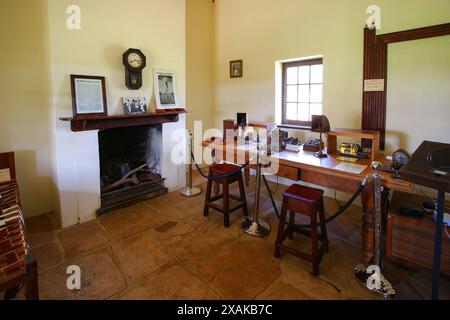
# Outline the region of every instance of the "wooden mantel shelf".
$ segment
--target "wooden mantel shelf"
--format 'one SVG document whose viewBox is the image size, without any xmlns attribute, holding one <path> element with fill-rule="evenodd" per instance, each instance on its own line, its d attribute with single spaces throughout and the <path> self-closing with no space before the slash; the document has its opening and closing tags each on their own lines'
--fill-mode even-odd
<svg viewBox="0 0 450 320">
<path fill-rule="evenodd" d="M 87 117 L 63 117 L 59 119 L 62 121 L 70 121 L 71 125 L 71 130 L 75 132 L 94 130 L 104 130 L 122 127 L 127 127 L 147 125 L 156 125 L 165 123 L 176 122 L 179 120 L 179 113 L 185 113 L 185 111 L 172 111 L 174 112 L 154 113 L 149 113 L 138 115 L 119 115 L 109 116 Z"/>
</svg>

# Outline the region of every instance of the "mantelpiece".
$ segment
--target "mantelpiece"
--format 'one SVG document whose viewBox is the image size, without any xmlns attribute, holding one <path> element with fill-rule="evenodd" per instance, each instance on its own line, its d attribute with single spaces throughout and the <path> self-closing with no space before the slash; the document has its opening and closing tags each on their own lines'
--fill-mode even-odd
<svg viewBox="0 0 450 320">
<path fill-rule="evenodd" d="M 75 132 L 94 130 L 103 130 L 124 127 L 148 125 L 153 125 L 174 122 L 178 122 L 180 113 L 185 113 L 185 111 L 172 111 L 174 112 L 154 113 L 149 113 L 138 115 L 119 115 L 109 116 L 87 117 L 63 117 L 59 119 L 62 121 L 70 121 L 71 125 L 71 130 Z"/>
</svg>

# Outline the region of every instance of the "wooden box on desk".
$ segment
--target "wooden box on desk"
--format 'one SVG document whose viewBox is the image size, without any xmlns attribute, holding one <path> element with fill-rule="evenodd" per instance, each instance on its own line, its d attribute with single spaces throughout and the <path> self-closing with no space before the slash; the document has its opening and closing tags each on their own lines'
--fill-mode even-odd
<svg viewBox="0 0 450 320">
<path fill-rule="evenodd" d="M 332 129 L 327 135 L 327 151 L 330 155 L 338 151 L 337 141 L 337 136 L 359 139 L 372 140 L 371 149 L 371 161 L 374 161 L 376 157 L 380 152 L 379 148 L 380 144 L 380 134 L 378 131 L 370 130 L 343 129 L 342 129 Z"/>
<path fill-rule="evenodd" d="M 400 215 L 400 206 L 405 205 L 421 207 L 423 202 L 431 200 L 423 196 L 395 191 L 389 208 L 387 234 L 387 256 L 410 267 L 423 267 L 431 269 L 433 265 L 435 225 L 432 214 L 427 214 L 422 218 Z M 442 254 L 441 273 L 450 278 L 450 240 L 443 229 L 442 242 Z"/>
<path fill-rule="evenodd" d="M 319 151 L 324 149 L 324 143 L 322 142 L 323 143 L 313 144 L 305 144 L 303 145 L 303 149 L 304 151 L 313 152 L 319 152 Z"/>
</svg>

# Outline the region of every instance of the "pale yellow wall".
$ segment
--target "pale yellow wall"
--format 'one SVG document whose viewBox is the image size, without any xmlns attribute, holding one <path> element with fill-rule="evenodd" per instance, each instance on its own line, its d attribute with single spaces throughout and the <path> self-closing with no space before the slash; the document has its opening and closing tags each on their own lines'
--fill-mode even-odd
<svg viewBox="0 0 450 320">
<path fill-rule="evenodd" d="M 234 118 L 237 111 L 247 111 L 251 120 L 268 121 L 275 121 L 275 62 L 281 60 L 318 55 L 324 55 L 324 113 L 329 117 L 332 127 L 361 128 L 363 56 L 363 30 L 367 17 L 366 10 L 369 5 L 376 4 L 381 7 L 382 19 L 382 28 L 378 33 L 384 33 L 450 22 L 450 0 L 433 0 L 429 1 L 417 0 L 339 0 L 319 0 L 315 1 L 299 0 L 217 0 L 215 14 L 215 123 L 220 129 L 222 118 Z M 228 62 L 235 59 L 244 59 L 244 77 L 240 79 L 229 79 Z M 401 99 L 403 92 L 390 92 L 390 102 Z M 448 47 L 444 47 L 447 57 L 450 56 Z M 423 52 L 433 51 L 436 49 L 427 49 Z M 424 46 L 436 46 L 431 43 Z M 442 100 L 449 96 L 443 95 Z"/>
<path fill-rule="evenodd" d="M 81 8 L 82 17 L 81 24 L 81 30 L 67 30 L 66 25 L 67 16 L 66 8 L 75 2 L 70 0 L 49 0 L 50 32 L 55 104 L 57 116 L 72 115 L 70 83 L 70 74 L 98 75 L 106 77 L 108 108 L 109 114 L 123 114 L 121 98 L 125 96 L 145 96 L 148 100 L 153 96 L 153 69 L 167 69 L 177 71 L 177 88 L 180 106 L 185 106 L 185 10 L 184 0 L 172 0 L 168 1 L 152 0 L 135 0 L 131 1 L 113 0 L 77 0 L 76 4 Z M 139 90 L 128 90 L 125 85 L 125 71 L 122 61 L 122 54 L 129 48 L 139 48 L 147 56 L 147 65 L 142 74 L 143 78 L 143 87 Z"/>
<path fill-rule="evenodd" d="M 450 40 L 450 36 L 393 44 L 389 46 L 388 67 L 387 123 L 387 129 L 386 152 L 390 153 L 400 147 L 412 152 L 418 147 L 423 140 L 437 141 L 446 143 L 450 143 Z"/>
<path fill-rule="evenodd" d="M 52 194 L 53 186 L 51 178 L 51 164 L 49 152 L 50 146 L 51 107 L 50 99 L 51 89 L 48 33 L 47 0 L 15 0 L 15 1 L 0 1 L 0 148 L 0 152 L 15 151 L 19 186 L 23 208 L 27 217 L 52 211 Z"/>
<path fill-rule="evenodd" d="M 186 106 L 190 112 L 187 116 L 187 128 L 193 131 L 193 121 L 202 121 L 203 129 L 205 130 L 213 127 L 214 82 L 213 72 L 214 64 L 214 5 L 211 0 L 186 0 Z"/>
<path fill-rule="evenodd" d="M 110 114 L 121 114 L 121 96 L 133 95 L 153 96 L 152 68 L 167 68 L 177 71 L 180 102 L 192 111 L 188 116 L 188 128 L 196 120 L 203 120 L 205 129 L 214 125 L 221 129 L 223 119 L 233 117 L 239 111 L 248 111 L 251 120 L 270 121 L 275 119 L 275 61 L 323 54 L 325 67 L 324 110 L 334 127 L 359 128 L 361 115 L 362 59 L 363 27 L 367 18 L 366 7 L 374 2 L 367 0 L 327 0 L 317 1 L 295 0 L 216 0 L 214 5 L 210 0 L 135 0 L 131 1 L 109 0 L 76 0 L 82 11 L 82 30 L 70 31 L 66 29 L 66 8 L 74 1 L 64 0 L 17 0 L 0 3 L 0 32 L 2 44 L 0 55 L 1 76 L 0 81 L 0 151 L 16 150 L 20 186 L 25 210 L 29 216 L 50 211 L 59 204 L 52 204 L 53 177 L 58 180 L 55 172 L 58 165 L 58 144 L 64 144 L 68 135 L 67 124 L 59 122 L 58 117 L 71 115 L 69 77 L 70 73 L 102 75 L 107 77 L 108 105 Z M 431 117 L 436 112 L 449 112 L 444 102 L 448 99 L 448 37 L 392 46 L 389 63 L 388 130 L 407 132 L 400 145 L 412 149 L 420 136 L 443 140 L 449 135 L 443 120 L 448 118 L 448 113 L 438 118 L 439 125 L 428 128 L 407 124 L 400 115 L 404 108 L 414 108 L 408 118 L 418 113 L 425 103 L 429 109 L 425 116 Z M 442 23 L 450 21 L 450 0 L 421 1 L 378 0 L 382 13 L 382 33 Z M 148 67 L 143 71 L 144 85 L 140 91 L 129 91 L 125 86 L 121 55 L 128 47 L 139 47 L 148 57 Z M 229 79 L 229 60 L 244 59 L 244 78 Z M 433 56 L 419 69 L 411 68 L 423 56 Z M 420 73 L 427 77 L 426 87 L 416 75 Z M 77 147 L 83 147 L 81 135 Z M 412 83 L 407 85 L 405 80 L 413 79 Z M 430 102 L 427 94 L 434 94 Z"/>
<path fill-rule="evenodd" d="M 0 94 L 0 152 L 12 150 L 16 151 L 21 196 L 27 216 L 39 214 L 54 210 L 58 212 L 61 198 L 73 198 L 70 194 L 76 191 L 76 186 L 87 182 L 61 183 L 74 173 L 64 167 L 81 167 L 70 154 L 71 149 L 85 149 L 83 145 L 84 137 L 89 135 L 80 134 L 75 141 L 69 138 L 71 133 L 67 123 L 59 122 L 59 117 L 72 115 L 69 74 L 101 75 L 106 77 L 108 108 L 109 114 L 122 114 L 121 97 L 139 95 L 145 96 L 149 100 L 153 96 L 153 68 L 177 71 L 177 88 L 180 107 L 185 105 L 185 0 L 172 0 L 168 1 L 146 0 L 121 1 L 117 0 L 80 0 L 76 1 L 52 0 L 1 1 L 0 13 L 1 21 L 0 39 L 2 43 L 0 53 L 1 63 Z M 122 64 L 122 53 L 130 47 L 140 48 L 147 55 L 147 67 L 143 72 L 143 88 L 137 91 L 129 91 L 124 84 L 124 68 Z M 82 15 L 81 30 L 70 31 L 66 27 L 67 7 L 73 4 L 80 5 Z M 63 172 L 56 173 L 64 165 Z M 88 185 L 85 192 L 91 192 Z"/>
</svg>

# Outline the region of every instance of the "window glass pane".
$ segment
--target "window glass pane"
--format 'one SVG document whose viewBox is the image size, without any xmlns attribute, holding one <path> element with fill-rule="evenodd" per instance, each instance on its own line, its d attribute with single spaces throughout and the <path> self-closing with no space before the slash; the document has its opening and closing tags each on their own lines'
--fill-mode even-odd
<svg viewBox="0 0 450 320">
<path fill-rule="evenodd" d="M 286 118 L 289 120 L 297 120 L 297 104 L 295 103 L 287 103 L 286 106 Z"/>
<path fill-rule="evenodd" d="M 311 103 L 310 108 L 311 115 L 322 115 L 322 104 L 312 104 Z"/>
<path fill-rule="evenodd" d="M 298 87 L 298 102 L 307 103 L 309 103 L 310 91 L 309 85 L 301 85 L 299 86 Z"/>
<path fill-rule="evenodd" d="M 286 89 L 286 102 L 297 102 L 297 85 L 288 85 Z"/>
<path fill-rule="evenodd" d="M 302 66 L 298 68 L 298 83 L 301 84 L 309 84 L 310 80 L 310 66 Z"/>
<path fill-rule="evenodd" d="M 322 86 L 324 85 L 311 85 L 311 94 L 310 101 L 313 103 L 321 103 L 322 101 Z"/>
<path fill-rule="evenodd" d="M 296 118 L 300 121 L 310 121 L 310 117 L 309 104 L 305 103 L 301 103 L 299 104 L 298 105 L 298 118 Z"/>
<path fill-rule="evenodd" d="M 311 68 L 311 83 L 323 83 L 323 65 L 312 65 Z"/>
<path fill-rule="evenodd" d="M 298 68 L 296 67 L 289 67 L 291 68 L 287 68 L 287 84 L 297 84 L 297 72 Z"/>
</svg>

